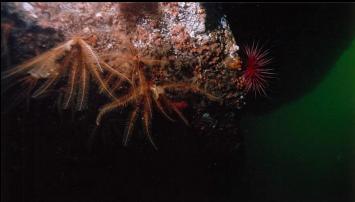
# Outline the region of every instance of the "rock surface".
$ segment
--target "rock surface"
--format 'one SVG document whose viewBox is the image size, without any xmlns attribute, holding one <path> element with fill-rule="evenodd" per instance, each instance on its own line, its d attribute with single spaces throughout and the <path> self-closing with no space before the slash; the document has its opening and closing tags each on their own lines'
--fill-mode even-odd
<svg viewBox="0 0 355 202">
<path fill-rule="evenodd" d="M 157 84 L 172 81 L 179 81 L 190 82 L 199 86 L 212 94 L 222 98 L 223 102 L 217 104 L 202 100 L 192 103 L 184 95 L 177 94 L 171 95 L 187 101 L 188 105 L 192 105 L 193 115 L 192 125 L 205 134 L 217 134 L 216 131 L 230 131 L 231 135 L 236 135 L 236 123 L 238 110 L 245 104 L 241 64 L 238 54 L 238 46 L 225 17 L 218 19 L 213 19 L 218 26 L 212 29 L 205 28 L 210 23 L 206 21 L 206 10 L 201 3 L 69 3 L 50 3 L 40 2 L 36 3 L 17 2 L 1 4 L 2 26 L 8 29 L 2 29 L 2 59 L 7 62 L 4 66 L 12 66 L 31 58 L 57 45 L 61 42 L 68 41 L 74 36 L 83 36 L 99 55 L 123 49 L 121 35 L 129 36 L 130 40 L 142 55 L 157 58 L 168 58 L 169 64 L 165 66 L 152 69 L 152 78 Z M 211 112 L 211 107 L 233 112 L 216 116 L 219 120 L 211 117 L 211 113 L 218 113 L 218 109 Z"/>
</svg>

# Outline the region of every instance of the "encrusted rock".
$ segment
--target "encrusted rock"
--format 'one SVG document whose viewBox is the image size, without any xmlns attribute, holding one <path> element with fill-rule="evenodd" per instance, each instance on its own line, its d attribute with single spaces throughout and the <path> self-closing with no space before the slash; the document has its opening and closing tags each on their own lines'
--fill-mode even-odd
<svg viewBox="0 0 355 202">
<path fill-rule="evenodd" d="M 13 51 L 5 57 L 12 57 L 21 58 L 12 65 L 41 53 L 75 36 L 84 36 L 87 43 L 91 45 L 99 55 L 124 49 L 120 35 L 125 35 L 129 37 L 135 47 L 139 50 L 140 54 L 160 59 L 164 58 L 169 60 L 168 65 L 151 69 L 153 81 L 157 83 L 163 83 L 167 81 L 179 81 L 192 82 L 210 93 L 222 98 L 224 106 L 235 109 L 240 109 L 245 103 L 240 59 L 238 55 L 239 48 L 227 22 L 226 18 L 217 19 L 219 26 L 211 30 L 206 29 L 206 12 L 204 6 L 200 3 L 191 3 L 185 2 L 173 3 L 81 3 L 12 2 L 1 4 L 2 16 L 2 28 L 10 17 L 16 15 L 18 19 L 26 24 L 25 28 L 17 24 L 12 28 L 20 31 L 11 33 L 12 47 L 22 47 Z M 2 39 L 2 51 L 5 46 Z M 204 121 L 206 116 L 201 116 Z"/>
</svg>

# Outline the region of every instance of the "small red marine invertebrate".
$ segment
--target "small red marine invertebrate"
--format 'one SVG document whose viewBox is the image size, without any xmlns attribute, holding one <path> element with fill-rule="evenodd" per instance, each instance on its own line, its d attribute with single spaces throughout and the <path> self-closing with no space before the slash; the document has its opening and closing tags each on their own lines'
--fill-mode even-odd
<svg viewBox="0 0 355 202">
<path fill-rule="evenodd" d="M 188 107 L 188 103 L 185 101 L 178 101 L 176 102 L 171 103 L 177 108 L 177 109 L 182 110 L 187 108 Z"/>
<path fill-rule="evenodd" d="M 244 50 L 246 55 L 245 70 L 243 75 L 245 84 L 245 88 L 247 92 L 253 91 L 255 95 L 257 94 L 261 95 L 262 94 L 266 96 L 266 88 L 268 85 L 268 79 L 273 78 L 274 72 L 273 74 L 273 69 L 265 67 L 270 63 L 271 59 L 268 56 L 269 52 L 268 50 L 264 50 L 253 42 L 252 46 L 245 46 Z"/>
</svg>

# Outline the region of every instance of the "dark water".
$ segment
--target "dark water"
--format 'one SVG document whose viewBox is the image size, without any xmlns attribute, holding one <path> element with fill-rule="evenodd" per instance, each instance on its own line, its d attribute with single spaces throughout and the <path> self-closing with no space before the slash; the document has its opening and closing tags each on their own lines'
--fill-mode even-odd
<svg viewBox="0 0 355 202">
<path fill-rule="evenodd" d="M 252 181 L 252 185 L 258 195 L 269 197 L 276 201 L 282 201 L 290 196 L 295 195 L 291 201 L 354 201 L 355 159 L 355 95 L 355 83 L 353 77 L 355 73 L 354 65 L 355 45 L 355 39 L 349 48 L 343 54 L 321 82 L 310 92 L 306 94 L 301 98 L 286 105 L 274 111 L 261 116 L 249 115 L 243 122 L 245 129 L 244 133 L 246 138 L 249 162 L 252 168 L 248 171 L 251 176 L 256 176 Z"/>
<path fill-rule="evenodd" d="M 232 20 L 234 25 L 239 23 L 235 31 L 240 38 L 261 38 L 263 42 L 268 40 L 275 57 L 275 67 L 278 71 L 279 77 L 270 93 L 270 99 L 261 100 L 249 105 L 242 123 L 246 142 L 246 155 L 250 186 L 248 200 L 255 201 L 354 201 L 355 120 L 355 83 L 354 79 L 355 71 L 355 21 L 354 6 L 334 4 L 330 5 L 300 5 L 261 5 L 257 6 L 249 4 L 237 11 L 232 5 L 227 11 L 243 12 Z M 248 23 L 240 22 L 245 12 L 249 14 Z"/>
<path fill-rule="evenodd" d="M 194 135 L 193 130 L 181 124 L 171 123 L 158 116 L 154 120 L 153 133 L 158 135 L 159 153 L 154 150 L 138 131 L 131 141 L 129 147 L 121 147 L 121 136 L 111 135 L 122 133 L 124 123 L 114 115 L 107 119 L 107 125 L 97 130 L 95 134 L 103 134 L 93 136 L 95 111 L 74 115 L 66 113 L 60 114 L 50 107 L 51 100 L 45 100 L 31 104 L 29 108 L 20 107 L 9 114 L 2 114 L 2 166 L 2 191 L 2 201 L 281 201 L 342 201 L 354 201 L 354 147 L 355 88 L 354 77 L 355 34 L 354 5 L 346 4 L 207 4 L 207 8 L 216 7 L 226 14 L 238 42 L 245 43 L 255 40 L 266 43 L 272 52 L 274 59 L 274 66 L 279 78 L 273 81 L 268 98 L 250 99 L 247 106 L 241 113 L 242 120 L 240 127 L 246 142 L 232 150 L 221 150 L 210 146 L 213 139 Z M 86 140 L 91 136 L 91 146 Z"/>
</svg>

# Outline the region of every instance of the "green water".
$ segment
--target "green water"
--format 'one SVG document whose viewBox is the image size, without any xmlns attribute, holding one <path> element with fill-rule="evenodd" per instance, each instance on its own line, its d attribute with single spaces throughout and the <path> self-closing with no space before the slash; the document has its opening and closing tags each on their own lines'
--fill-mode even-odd
<svg viewBox="0 0 355 202">
<path fill-rule="evenodd" d="M 249 115 L 242 123 L 245 127 L 248 159 L 251 168 L 250 173 L 253 177 L 251 187 L 257 191 L 259 197 L 263 197 L 267 201 L 355 201 L 354 187 L 355 181 L 355 86 L 355 40 L 353 40 L 349 48 L 345 51 L 323 79 L 313 90 L 299 99 L 284 106 L 270 113 L 260 116 Z"/>
</svg>

